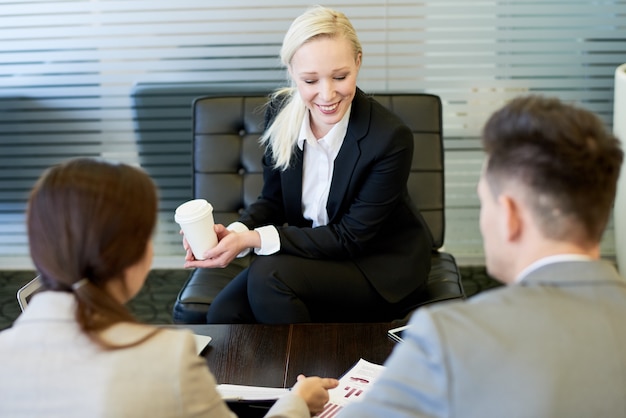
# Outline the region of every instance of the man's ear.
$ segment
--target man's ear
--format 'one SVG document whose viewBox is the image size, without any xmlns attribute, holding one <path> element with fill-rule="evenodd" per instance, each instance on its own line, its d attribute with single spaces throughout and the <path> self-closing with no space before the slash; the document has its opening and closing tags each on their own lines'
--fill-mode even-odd
<svg viewBox="0 0 626 418">
<path fill-rule="evenodd" d="M 515 241 L 520 238 L 523 228 L 523 219 L 519 202 L 511 196 L 506 194 L 501 194 L 498 198 L 498 202 L 501 209 L 502 220 L 501 218 L 502 225 L 503 237 L 506 241 Z"/>
</svg>

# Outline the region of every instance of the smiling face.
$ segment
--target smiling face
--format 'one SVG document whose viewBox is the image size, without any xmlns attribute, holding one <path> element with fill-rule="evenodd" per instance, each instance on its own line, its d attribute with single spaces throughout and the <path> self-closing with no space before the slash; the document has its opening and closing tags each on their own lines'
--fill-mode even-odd
<svg viewBox="0 0 626 418">
<path fill-rule="evenodd" d="M 343 37 L 320 37 L 304 44 L 294 54 L 289 67 L 289 72 L 296 85 L 300 95 L 310 112 L 310 123 L 313 133 L 319 138 L 327 134 L 332 127 L 341 120 L 348 110 L 356 92 L 356 81 L 361 62 L 360 53 L 356 57 L 352 44 Z"/>
</svg>

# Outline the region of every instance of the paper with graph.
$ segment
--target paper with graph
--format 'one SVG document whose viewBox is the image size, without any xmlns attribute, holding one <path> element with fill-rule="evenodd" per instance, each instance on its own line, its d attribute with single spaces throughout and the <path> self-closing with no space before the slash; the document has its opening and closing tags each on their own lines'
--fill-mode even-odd
<svg viewBox="0 0 626 418">
<path fill-rule="evenodd" d="M 384 369 L 384 366 L 369 362 L 363 359 L 361 359 L 339 379 L 340 383 L 337 387 L 329 391 L 330 398 L 323 411 L 315 416 L 319 418 L 330 418 L 335 417 L 344 406 L 352 402 L 359 401 L 368 390 Z"/>
</svg>

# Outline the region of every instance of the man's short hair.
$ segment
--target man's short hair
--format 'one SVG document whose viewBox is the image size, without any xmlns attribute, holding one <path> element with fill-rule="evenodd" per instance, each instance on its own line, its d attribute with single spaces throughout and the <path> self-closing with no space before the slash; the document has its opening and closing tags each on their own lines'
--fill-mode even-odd
<svg viewBox="0 0 626 418">
<path fill-rule="evenodd" d="M 577 234 L 583 234 L 578 238 L 591 242 L 599 242 L 608 221 L 614 201 L 623 154 L 618 139 L 605 129 L 603 122 L 590 111 L 563 103 L 557 99 L 531 95 L 514 99 L 490 117 L 483 130 L 483 146 L 487 156 L 485 175 L 492 192 L 497 195 L 507 183 L 515 183 L 525 188 L 529 203 L 546 237 L 558 240 L 570 239 Z"/>
</svg>

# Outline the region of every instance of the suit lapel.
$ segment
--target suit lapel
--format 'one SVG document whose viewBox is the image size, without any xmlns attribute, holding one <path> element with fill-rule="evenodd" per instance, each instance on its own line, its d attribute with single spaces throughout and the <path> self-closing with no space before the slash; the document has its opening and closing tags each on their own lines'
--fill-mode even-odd
<svg viewBox="0 0 626 418">
<path fill-rule="evenodd" d="M 297 219 L 302 218 L 302 180 L 303 158 L 303 151 L 296 147 L 295 156 L 292 160 L 292 167 L 282 172 L 281 175 L 283 185 L 284 201 L 287 217 L 289 219 Z"/>
<path fill-rule="evenodd" d="M 345 138 L 334 163 L 333 176 L 326 208 L 331 224 L 339 214 L 341 206 L 349 186 L 358 161 L 361 156 L 361 151 L 359 141 L 368 133 L 371 109 L 368 97 L 358 88 L 352 104 L 351 113 Z"/>
</svg>

